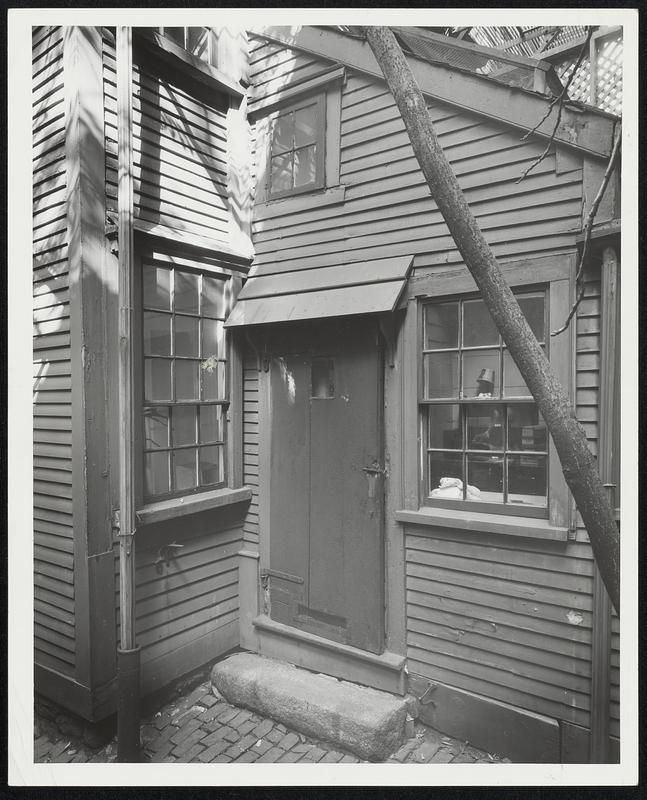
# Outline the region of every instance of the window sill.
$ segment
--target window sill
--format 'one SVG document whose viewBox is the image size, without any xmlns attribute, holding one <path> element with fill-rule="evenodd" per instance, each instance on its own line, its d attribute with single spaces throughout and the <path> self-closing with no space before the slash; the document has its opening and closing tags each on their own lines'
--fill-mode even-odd
<svg viewBox="0 0 647 800">
<path fill-rule="evenodd" d="M 148 504 L 140 508 L 136 513 L 139 526 L 149 525 L 171 519 L 183 517 L 250 500 L 252 496 L 252 491 L 250 487 L 245 486 L 237 489 L 224 488 Z"/>
<path fill-rule="evenodd" d="M 310 193 L 303 193 L 258 203 L 254 209 L 254 220 L 270 219 L 307 210 L 343 203 L 345 199 L 346 185 L 340 185 L 322 190 L 314 190 Z"/>
<path fill-rule="evenodd" d="M 551 525 L 548 521 L 533 518 L 474 512 L 467 510 L 458 510 L 424 507 L 417 510 L 399 510 L 394 513 L 396 521 L 435 527 L 439 527 L 476 532 L 491 533 L 527 538 L 560 541 L 568 541 L 568 529 Z"/>
</svg>

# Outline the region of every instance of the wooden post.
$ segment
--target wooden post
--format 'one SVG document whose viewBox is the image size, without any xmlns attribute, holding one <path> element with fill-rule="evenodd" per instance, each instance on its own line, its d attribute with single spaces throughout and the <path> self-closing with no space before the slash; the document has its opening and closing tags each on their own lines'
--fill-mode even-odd
<svg viewBox="0 0 647 800">
<path fill-rule="evenodd" d="M 133 122 L 132 99 L 132 28 L 119 26 L 116 33 L 117 75 L 118 151 L 119 315 L 119 480 L 120 624 L 120 643 L 118 654 L 118 761 L 139 761 L 140 741 L 139 724 L 139 649 L 135 644 L 134 573 L 136 519 L 135 515 L 133 443 L 134 439 L 132 338 L 133 294 L 133 253 L 134 247 L 133 224 L 132 127 Z"/>
<path fill-rule="evenodd" d="M 602 263 L 601 288 L 602 303 L 601 316 L 601 350 L 599 459 L 601 478 L 607 490 L 611 506 L 615 508 L 614 491 L 614 460 L 616 456 L 613 437 L 615 418 L 619 411 L 615 403 L 615 383 L 617 379 L 618 345 L 616 334 L 618 291 L 618 268 L 615 250 L 611 247 L 604 247 Z M 591 720 L 590 758 L 591 763 L 609 763 L 610 687 L 611 613 L 611 604 L 596 565 L 594 573 L 592 651 Z"/>
</svg>

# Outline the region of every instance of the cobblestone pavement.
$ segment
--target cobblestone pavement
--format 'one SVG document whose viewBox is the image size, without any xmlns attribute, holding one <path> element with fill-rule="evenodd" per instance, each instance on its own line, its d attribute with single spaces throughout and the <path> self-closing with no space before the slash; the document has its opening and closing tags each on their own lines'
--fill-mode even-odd
<svg viewBox="0 0 647 800">
<path fill-rule="evenodd" d="M 251 711 L 233 706 L 213 695 L 210 683 L 208 679 L 192 690 L 144 717 L 142 721 L 141 735 L 145 762 L 208 763 L 360 763 L 361 759 L 350 753 L 335 749 L 332 745 L 311 739 L 268 718 L 263 718 Z M 508 761 L 486 753 L 416 722 L 413 737 L 387 759 L 387 763 L 494 763 Z M 78 736 L 62 734 L 59 725 L 37 715 L 34 730 L 34 761 L 43 763 L 113 762 L 116 758 L 116 740 L 93 750 Z"/>
</svg>

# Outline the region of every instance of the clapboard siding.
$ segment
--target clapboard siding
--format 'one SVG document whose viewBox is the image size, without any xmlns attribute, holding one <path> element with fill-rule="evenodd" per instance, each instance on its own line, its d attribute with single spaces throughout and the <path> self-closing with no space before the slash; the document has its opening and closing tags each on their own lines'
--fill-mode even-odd
<svg viewBox="0 0 647 800">
<path fill-rule="evenodd" d="M 33 311 L 34 333 L 33 346 L 34 368 L 33 376 L 34 426 L 33 430 L 35 623 L 34 630 L 36 663 L 73 676 L 75 667 L 74 560 L 73 549 L 71 417 L 71 367 L 69 341 L 69 281 L 67 255 L 66 168 L 64 152 L 65 124 L 63 57 L 63 32 L 61 28 L 48 27 L 33 30 L 33 177 L 34 181 L 33 226 Z"/>
<path fill-rule="evenodd" d="M 306 195 L 298 211 L 281 216 L 265 215 L 263 207 L 257 208 L 254 221 L 255 274 L 269 274 L 398 255 L 414 255 L 416 268 L 462 260 L 419 170 L 399 112 L 382 83 L 350 72 L 342 94 L 340 164 L 340 182 L 346 186 L 345 203 L 309 209 Z M 519 134 L 499 124 L 435 102 L 429 106 L 441 142 L 471 206 L 495 254 L 508 258 L 574 246 L 573 232 L 580 225 L 582 168 L 557 170 L 554 148 L 526 180 L 516 183 L 523 172 L 543 151 L 544 143 L 532 139 L 523 142 Z M 255 97 L 261 97 L 269 84 L 261 80 L 277 64 L 295 65 L 289 81 L 296 81 L 296 63 L 301 64 L 301 56 L 280 54 L 277 47 L 256 44 L 252 51 L 259 57 L 252 66 Z"/>
<path fill-rule="evenodd" d="M 584 272 L 584 295 L 576 313 L 576 415 L 585 430 L 589 447 L 594 454 L 598 455 L 599 431 L 600 372 L 601 358 L 601 279 L 599 258 L 590 260 Z M 619 642 L 617 616 L 612 611 L 612 619 L 610 687 L 611 692 L 610 719 L 610 734 L 615 737 L 619 736 Z M 577 522 L 577 538 L 588 544 L 588 536 L 578 513 Z"/>
<path fill-rule="evenodd" d="M 410 527 L 406 532 L 407 639 L 410 670 L 420 675 L 541 713 L 584 725 L 588 724 L 591 671 L 591 613 L 592 565 L 587 549 L 578 543 L 566 546 L 545 542 L 500 541 L 505 537 L 467 535 L 458 539 L 451 531 L 435 530 L 431 532 Z"/>
<path fill-rule="evenodd" d="M 215 634 L 238 619 L 238 554 L 243 533 L 238 525 L 215 533 L 205 532 L 180 541 L 182 545 L 169 565 L 163 564 L 159 567 L 156 563 L 159 553 L 155 548 L 138 549 L 136 555 L 136 624 L 137 642 L 142 648 L 142 664 L 169 657 L 176 650 L 208 634 Z M 115 600 L 117 632 L 119 636 L 119 620 L 118 559 L 115 563 L 116 596 Z M 184 671 L 200 665 L 186 665 Z M 215 658 L 219 653 L 215 652 L 210 656 Z"/>
<path fill-rule="evenodd" d="M 189 95 L 186 91 L 146 72 L 146 68 L 136 63 L 134 67 L 133 128 L 135 211 L 136 218 L 229 245 L 230 210 L 227 197 L 227 156 L 226 109 L 213 107 Z M 104 88 L 106 163 L 106 193 L 107 211 L 117 213 L 117 131 L 116 76 L 114 41 L 108 32 L 104 30 Z M 135 47 L 135 60 L 139 54 Z"/>
<path fill-rule="evenodd" d="M 252 488 L 252 496 L 243 526 L 243 535 L 245 544 L 250 546 L 254 549 L 258 548 L 259 534 L 259 443 L 258 439 L 259 421 L 259 385 L 258 370 L 255 357 L 250 353 L 246 353 L 244 359 L 243 388 L 244 413 L 243 428 L 243 467 L 244 483 Z"/>
</svg>

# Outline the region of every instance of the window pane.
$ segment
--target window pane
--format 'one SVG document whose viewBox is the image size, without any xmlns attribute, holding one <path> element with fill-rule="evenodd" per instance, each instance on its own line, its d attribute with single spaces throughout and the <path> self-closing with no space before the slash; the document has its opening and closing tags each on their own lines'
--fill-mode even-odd
<svg viewBox="0 0 647 800">
<path fill-rule="evenodd" d="M 463 370 L 462 382 L 463 398 L 476 397 L 480 394 L 491 396 L 498 396 L 500 391 L 499 360 L 499 350 L 487 350 L 485 351 L 465 351 L 462 356 Z"/>
<path fill-rule="evenodd" d="M 432 353 L 424 356 L 424 395 L 426 399 L 445 398 L 458 398 L 459 394 L 458 366 L 459 360 L 458 353 Z"/>
<path fill-rule="evenodd" d="M 175 275 L 174 298 L 174 308 L 176 312 L 198 313 L 198 304 L 199 276 L 194 274 L 181 272 L 176 270 Z"/>
<path fill-rule="evenodd" d="M 271 191 L 275 193 L 292 189 L 292 175 L 293 153 L 289 153 L 285 155 L 273 157 L 271 161 Z"/>
<path fill-rule="evenodd" d="M 467 448 L 471 450 L 493 450 L 502 451 L 504 447 L 504 406 L 488 404 L 470 404 L 465 406 L 467 437 Z"/>
<path fill-rule="evenodd" d="M 505 349 L 503 362 L 504 368 L 504 387 L 503 385 L 504 396 L 511 397 L 530 397 L 531 393 L 522 377 L 520 372 L 509 352 Z M 545 350 L 543 345 L 541 349 Z"/>
<path fill-rule="evenodd" d="M 219 279 L 203 276 L 202 283 L 202 315 L 210 317 L 224 317 L 224 294 L 225 282 Z"/>
<path fill-rule="evenodd" d="M 467 493 L 467 499 L 475 501 L 503 503 L 503 457 L 499 455 L 477 454 L 467 456 L 467 481 L 470 488 Z"/>
<path fill-rule="evenodd" d="M 427 407 L 428 413 L 428 446 L 433 448 L 452 449 L 462 449 L 462 433 L 460 423 L 460 407 L 456 405 L 446 405 L 431 405 Z"/>
<path fill-rule="evenodd" d="M 464 301 L 463 312 L 463 346 L 474 346 L 497 345 L 499 342 L 499 334 L 486 306 L 482 300 Z"/>
<path fill-rule="evenodd" d="M 144 390 L 145 400 L 149 402 L 166 401 L 172 400 L 171 391 L 171 361 L 166 359 L 145 359 L 144 375 Z"/>
<path fill-rule="evenodd" d="M 294 122 L 293 111 L 276 118 L 273 126 L 272 145 L 272 155 L 293 149 L 294 145 Z"/>
<path fill-rule="evenodd" d="M 224 357 L 224 326 L 222 322 L 208 319 L 203 319 L 202 324 L 202 358 L 206 359 L 212 356 L 217 357 Z"/>
<path fill-rule="evenodd" d="M 208 30 L 203 27 L 189 27 L 187 30 L 187 42 L 186 49 L 195 56 L 203 60 L 208 62 Z"/>
<path fill-rule="evenodd" d="M 195 361 L 176 361 L 174 366 L 175 372 L 175 399 L 179 401 L 186 400 L 199 400 L 199 362 Z"/>
<path fill-rule="evenodd" d="M 184 27 L 164 27 L 164 35 L 171 39 L 182 47 L 184 47 L 185 43 Z"/>
<path fill-rule="evenodd" d="M 200 464 L 200 485 L 218 484 L 224 481 L 224 448 L 215 446 L 201 447 L 199 452 Z"/>
<path fill-rule="evenodd" d="M 196 448 L 190 448 L 174 451 L 172 454 L 172 462 L 174 486 L 174 491 L 180 491 L 195 488 L 197 485 L 196 460 Z"/>
<path fill-rule="evenodd" d="M 159 452 L 157 453 L 145 453 L 144 458 L 145 488 L 145 494 L 148 496 L 154 496 L 169 493 L 169 473 L 168 464 L 169 456 L 168 452 Z"/>
<path fill-rule="evenodd" d="M 508 500 L 512 504 L 546 507 L 547 503 L 547 460 L 545 456 L 527 455 L 520 455 L 516 456 L 508 456 L 507 460 L 508 476 Z"/>
<path fill-rule="evenodd" d="M 174 447 L 196 443 L 196 408 L 193 406 L 177 406 L 172 409 L 172 444 Z"/>
<path fill-rule="evenodd" d="M 143 326 L 144 344 L 144 353 L 147 355 L 171 355 L 171 316 L 167 314 L 163 314 L 154 312 L 144 312 L 144 322 Z"/>
<path fill-rule="evenodd" d="M 300 108 L 294 112 L 295 116 L 295 147 L 300 147 L 316 142 L 317 128 L 317 106 L 314 104 L 304 108 Z"/>
<path fill-rule="evenodd" d="M 428 456 L 428 475 L 430 496 L 437 499 L 463 500 L 462 477 L 462 455 L 453 453 L 431 452 Z"/>
<path fill-rule="evenodd" d="M 335 394 L 334 375 L 334 362 L 332 359 L 320 358 L 313 358 L 311 366 L 311 397 L 317 399 L 327 399 L 334 398 Z"/>
<path fill-rule="evenodd" d="M 209 400 L 221 400 L 226 399 L 225 386 L 225 370 L 226 362 L 219 361 L 215 364 L 209 363 L 209 367 L 201 367 L 202 385 L 202 399 L 206 401 Z M 204 364 L 209 362 L 201 362 Z"/>
<path fill-rule="evenodd" d="M 517 297 L 520 306 L 535 336 L 540 342 L 544 341 L 544 292 L 541 293 Z"/>
<path fill-rule="evenodd" d="M 199 357 L 199 318 L 175 315 L 174 353 L 176 356 L 193 357 Z"/>
<path fill-rule="evenodd" d="M 424 341 L 424 349 L 428 350 L 458 347 L 458 303 L 432 304 L 425 306 Z"/>
<path fill-rule="evenodd" d="M 168 435 L 168 428 L 169 408 L 165 407 L 154 407 L 144 408 L 144 446 L 146 449 L 157 448 L 165 448 L 169 446 Z"/>
<path fill-rule="evenodd" d="M 294 152 L 294 185 L 297 187 L 306 186 L 315 182 L 316 178 L 316 146 L 305 147 Z"/>
<path fill-rule="evenodd" d="M 509 404 L 508 409 L 508 450 L 546 451 L 547 442 L 546 427 L 535 404 L 528 403 L 524 404 Z"/>
<path fill-rule="evenodd" d="M 148 265 L 144 265 L 143 270 L 143 299 L 144 307 L 165 310 L 170 310 L 170 271 L 166 268 Z"/>
<path fill-rule="evenodd" d="M 200 443 L 219 442 L 223 440 L 224 427 L 223 410 L 221 406 L 215 405 L 204 405 L 200 407 Z"/>
</svg>

